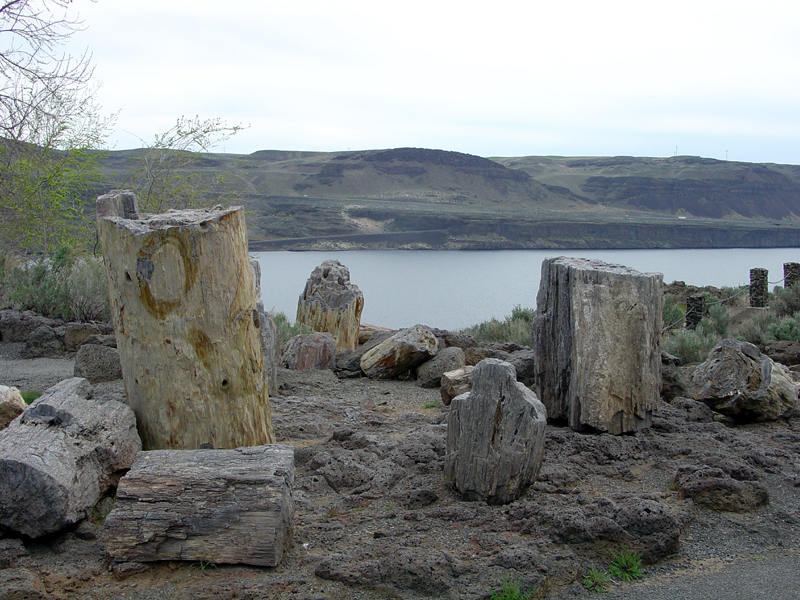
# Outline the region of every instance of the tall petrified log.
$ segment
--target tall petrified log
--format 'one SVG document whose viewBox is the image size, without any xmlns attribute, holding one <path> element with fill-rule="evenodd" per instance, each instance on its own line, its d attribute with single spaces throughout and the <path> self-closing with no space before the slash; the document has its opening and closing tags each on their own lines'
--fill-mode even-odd
<svg viewBox="0 0 800 600">
<path fill-rule="evenodd" d="M 98 229 L 107 271 L 112 312 L 128 402 L 135 412 L 144 449 L 195 449 L 205 444 L 218 449 L 257 445 L 274 442 L 252 270 L 248 254 L 244 212 L 241 207 L 172 211 L 159 215 L 139 215 L 134 194 L 119 190 L 97 199 Z"/>
<path fill-rule="evenodd" d="M 363 294 L 358 287 L 350 282 L 350 274 L 348 268 L 336 260 L 326 260 L 313 271 L 307 282 L 303 293 L 299 299 L 296 319 L 298 323 L 304 323 L 316 331 L 331 333 L 336 341 L 336 351 L 355 350 L 358 344 L 358 337 L 361 314 L 364 304 Z"/>
<path fill-rule="evenodd" d="M 85 378 L 72 378 L 56 384 L 33 403 L 0 434 L 0 524 L 34 538 L 58 531 L 85 518 L 111 483 L 113 474 L 132 465 L 141 445 L 136 429 L 135 417 L 129 407 L 117 401 L 91 398 L 92 387 Z"/>
<path fill-rule="evenodd" d="M 579 258 L 557 257 L 543 261 L 541 281 L 537 299 L 538 309 L 532 328 L 532 337 L 536 368 L 535 382 L 537 392 L 551 419 L 566 420 L 574 430 L 590 428 L 615 434 L 640 430 L 650 426 L 654 409 L 659 399 L 661 358 L 660 341 L 662 322 L 662 275 L 658 273 L 642 273 L 623 266 Z"/>
</svg>

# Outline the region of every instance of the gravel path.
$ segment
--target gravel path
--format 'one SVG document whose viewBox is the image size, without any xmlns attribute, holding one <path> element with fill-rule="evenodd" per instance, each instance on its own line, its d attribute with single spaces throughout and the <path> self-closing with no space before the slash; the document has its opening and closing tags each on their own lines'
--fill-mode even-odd
<svg viewBox="0 0 800 600">
<path fill-rule="evenodd" d="M 0 384 L 3 385 L 16 387 L 22 391 L 35 391 L 42 392 L 59 382 L 73 376 L 75 362 L 73 358 L 52 358 L 20 359 L 20 353 L 25 346 L 25 343 L 0 343 Z"/>
</svg>

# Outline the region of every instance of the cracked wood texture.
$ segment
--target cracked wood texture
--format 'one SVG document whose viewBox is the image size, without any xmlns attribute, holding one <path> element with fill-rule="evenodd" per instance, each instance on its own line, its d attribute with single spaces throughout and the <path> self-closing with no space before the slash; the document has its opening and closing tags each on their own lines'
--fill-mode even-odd
<svg viewBox="0 0 800 600">
<path fill-rule="evenodd" d="M 99 197 L 96 203 L 98 230 L 108 277 L 112 313 L 128 401 L 135 412 L 144 449 L 234 448 L 274 442 L 254 283 L 248 252 L 244 212 L 241 207 L 172 211 L 158 215 L 139 215 L 135 196 L 130 192 L 118 191 Z"/>
<path fill-rule="evenodd" d="M 271 567 L 278 565 L 292 542 L 294 508 L 292 490 L 295 474 L 293 449 L 291 445 L 273 444 L 262 446 L 224 450 L 152 451 L 139 453 L 131 470 L 120 480 L 115 508 L 106 518 L 100 537 L 109 555 L 118 560 L 147 561 L 170 560 L 202 561 L 219 564 L 246 564 Z"/>
<path fill-rule="evenodd" d="M 535 383 L 537 394 L 546 407 L 549 419 L 565 421 L 575 430 L 591 429 L 616 434 L 638 431 L 649 427 L 659 398 L 661 382 L 660 338 L 662 323 L 662 275 L 658 273 L 642 273 L 624 266 L 580 258 L 559 257 L 544 259 L 537 301 L 537 316 L 532 325 L 532 338 L 536 368 Z"/>
</svg>

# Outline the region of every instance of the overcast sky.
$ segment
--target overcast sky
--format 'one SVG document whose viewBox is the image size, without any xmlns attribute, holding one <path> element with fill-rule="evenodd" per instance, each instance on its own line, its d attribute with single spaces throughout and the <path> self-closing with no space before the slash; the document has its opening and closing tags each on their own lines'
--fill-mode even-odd
<svg viewBox="0 0 800 600">
<path fill-rule="evenodd" d="M 730 160 L 800 164 L 800 2 L 763 0 L 756 2 L 729 1 L 493 1 L 407 0 L 389 3 L 376 0 L 230 0 L 226 2 L 198 0 L 77 0 L 75 4 L 87 28 L 71 40 L 71 49 L 88 48 L 93 53 L 101 105 L 109 112 L 120 110 L 117 128 L 109 143 L 116 149 L 132 148 L 173 124 L 178 116 L 220 117 L 249 127 L 217 150 L 246 154 L 261 149 L 336 151 L 411 146 L 452 150 L 485 156 L 562 155 L 702 156 Z"/>
</svg>

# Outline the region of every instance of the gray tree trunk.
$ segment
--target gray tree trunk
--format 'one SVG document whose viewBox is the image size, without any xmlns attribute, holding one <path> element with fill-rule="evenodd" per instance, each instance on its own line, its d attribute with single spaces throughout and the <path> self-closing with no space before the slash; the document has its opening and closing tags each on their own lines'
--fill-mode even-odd
<svg viewBox="0 0 800 600">
<path fill-rule="evenodd" d="M 293 448 L 289 445 L 273 444 L 264 446 L 224 450 L 157 451 L 140 452 L 132 469 L 120 480 L 115 508 L 106 518 L 100 537 L 108 553 L 115 559 L 139 561 L 182 560 L 276 567 L 292 543 L 294 507 L 292 493 L 295 472 Z"/>
<path fill-rule="evenodd" d="M 126 392 L 137 419 L 144 448 L 194 449 L 209 444 L 215 448 L 233 448 L 274 442 L 258 313 L 248 252 L 244 213 L 241 208 L 171 211 L 162 215 L 138 215 L 135 198 L 131 192 L 113 192 L 97 200 L 98 229 L 108 276 L 111 305 Z"/>
<path fill-rule="evenodd" d="M 113 400 L 102 401 L 88 398 L 93 388 L 86 379 L 74 378 L 62 381 L 45 392 L 0 434 L 0 524 L 34 538 L 58 531 L 85 518 L 111 483 L 113 474 L 132 465 L 136 454 L 141 448 L 134 415 L 128 406 Z"/>
</svg>

